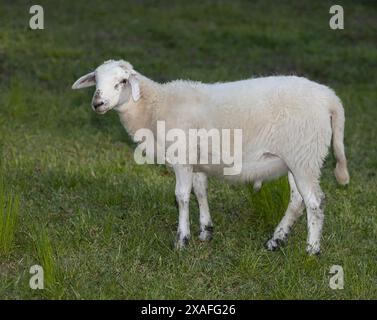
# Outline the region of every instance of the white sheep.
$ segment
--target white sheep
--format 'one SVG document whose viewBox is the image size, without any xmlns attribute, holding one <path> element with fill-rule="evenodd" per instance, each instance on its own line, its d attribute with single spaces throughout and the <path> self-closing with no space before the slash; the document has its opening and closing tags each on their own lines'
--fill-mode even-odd
<svg viewBox="0 0 377 320">
<path fill-rule="evenodd" d="M 233 182 L 253 182 L 257 190 L 263 181 L 274 179 L 287 173 L 291 191 L 289 205 L 281 221 L 276 228 L 272 238 L 267 243 L 267 249 L 274 250 L 286 241 L 288 234 L 306 206 L 308 224 L 307 253 L 312 254 L 319 254 L 324 214 L 324 195 L 319 185 L 320 171 L 332 139 L 336 162 L 335 174 L 338 183 L 342 185 L 348 184 L 349 177 L 343 143 L 344 127 L 344 111 L 340 100 L 331 89 L 302 77 L 290 76 L 273 76 L 226 83 L 205 84 L 196 82 L 178 80 L 163 84 L 156 83 L 135 71 L 129 62 L 109 60 L 102 64 L 94 71 L 78 79 L 73 85 L 73 90 L 96 85 L 96 89 L 92 102 L 92 109 L 101 115 L 112 109 L 117 111 L 123 125 L 132 137 L 142 128 L 147 128 L 155 134 L 157 121 L 165 121 L 167 129 L 178 128 L 187 132 L 192 128 L 217 129 L 242 129 L 242 169 L 240 174 L 224 176 L 222 171 L 226 164 L 210 165 L 177 163 L 172 166 L 176 177 L 175 193 L 179 208 L 179 220 L 176 244 L 178 248 L 184 247 L 190 238 L 189 217 L 189 200 L 192 187 L 198 201 L 200 210 L 200 240 L 208 240 L 212 238 L 213 228 L 207 200 L 207 174 L 222 177 Z"/>
</svg>

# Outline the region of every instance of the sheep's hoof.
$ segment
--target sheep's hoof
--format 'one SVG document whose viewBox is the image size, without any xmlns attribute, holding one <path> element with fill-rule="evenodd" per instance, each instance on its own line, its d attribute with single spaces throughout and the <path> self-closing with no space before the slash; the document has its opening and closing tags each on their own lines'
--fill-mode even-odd
<svg viewBox="0 0 377 320">
<path fill-rule="evenodd" d="M 214 230 L 213 226 L 206 226 L 200 231 L 199 240 L 202 241 L 208 241 L 212 240 L 213 236 L 213 230 Z"/>
<path fill-rule="evenodd" d="M 189 242 L 189 235 L 183 236 L 183 238 L 179 232 L 177 235 L 177 237 L 175 243 L 175 247 L 177 250 L 181 250 L 187 247 Z"/>
<path fill-rule="evenodd" d="M 320 255 L 320 247 L 319 243 L 314 243 L 316 244 L 308 244 L 306 250 L 307 254 L 313 256 L 315 255 L 318 256 Z"/>
<path fill-rule="evenodd" d="M 258 181 L 254 183 L 253 188 L 254 192 L 257 192 L 261 189 L 262 183 L 261 181 Z"/>
<path fill-rule="evenodd" d="M 265 244 L 267 250 L 271 251 L 275 251 L 281 246 L 285 244 L 284 240 L 279 239 L 275 239 L 273 238 L 268 241 L 267 240 L 266 246 Z"/>
</svg>

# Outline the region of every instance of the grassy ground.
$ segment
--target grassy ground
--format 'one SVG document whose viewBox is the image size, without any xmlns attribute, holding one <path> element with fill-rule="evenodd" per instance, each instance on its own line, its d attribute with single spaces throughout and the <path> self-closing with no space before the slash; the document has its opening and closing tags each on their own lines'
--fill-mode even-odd
<svg viewBox="0 0 377 320">
<path fill-rule="evenodd" d="M 377 150 L 376 146 L 377 94 L 377 4 L 373 1 L 342 1 L 345 13 L 345 30 L 333 31 L 328 26 L 330 1 L 131 1 L 39 1 L 45 12 L 45 30 L 33 31 L 28 28 L 30 2 L 9 0 L 0 3 L 0 174 L 4 183 L 0 225 L 6 230 L 0 237 L 0 298 L 101 298 L 159 298 L 328 299 L 377 299 L 377 208 Z M 327 195 L 326 218 L 323 239 L 323 254 L 318 259 L 305 255 L 306 219 L 299 221 L 286 248 L 274 253 L 266 252 L 263 246 L 284 212 L 288 196 L 287 181 L 283 179 L 265 186 L 260 194 L 253 194 L 250 186 L 230 186 L 215 180 L 210 181 L 209 200 L 215 225 L 215 238 L 210 244 L 201 244 L 195 237 L 186 251 L 177 252 L 172 249 L 177 220 L 177 210 L 174 197 L 174 176 L 162 166 L 137 166 L 133 160 L 132 146 L 114 113 L 103 117 L 93 114 L 89 105 L 93 90 L 71 91 L 70 86 L 80 76 L 108 58 L 123 58 L 132 62 L 137 70 L 159 81 L 181 78 L 209 81 L 228 81 L 252 76 L 295 73 L 332 86 L 343 100 L 347 117 L 345 142 L 352 182 L 346 189 L 338 187 L 333 176 L 334 158 L 330 155 L 323 170 L 322 185 Z M 31 290 L 29 268 L 35 264 L 43 265 L 45 273 L 45 290 Z M 329 288 L 330 268 L 334 264 L 343 266 L 345 277 L 344 290 L 333 290 Z M 196 203 L 191 201 L 192 235 L 198 234 L 198 211 Z"/>
</svg>

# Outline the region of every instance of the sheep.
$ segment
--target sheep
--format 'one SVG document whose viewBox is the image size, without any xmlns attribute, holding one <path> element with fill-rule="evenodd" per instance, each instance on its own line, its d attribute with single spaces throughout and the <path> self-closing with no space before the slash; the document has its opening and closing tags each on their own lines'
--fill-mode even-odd
<svg viewBox="0 0 377 320">
<path fill-rule="evenodd" d="M 171 165 L 176 177 L 175 194 L 179 209 L 179 218 L 176 242 L 176 248 L 186 247 L 190 237 L 189 214 L 189 203 L 191 191 L 195 194 L 199 204 L 200 218 L 200 230 L 199 239 L 203 241 L 210 240 L 213 235 L 213 224 L 210 214 L 207 197 L 207 176 L 217 176 L 231 182 L 253 182 L 257 191 L 264 181 L 272 180 L 287 174 L 290 188 L 290 202 L 282 219 L 276 228 L 271 239 L 265 244 L 268 250 L 275 250 L 285 243 L 293 226 L 306 208 L 308 233 L 306 250 L 309 255 L 319 254 L 324 215 L 324 205 L 325 197 L 319 183 L 321 169 L 332 139 L 334 152 L 337 163 L 334 171 L 338 184 L 343 185 L 350 183 L 343 141 L 345 120 L 344 111 L 340 100 L 330 88 L 302 77 L 292 76 L 274 76 L 255 78 L 232 82 L 208 84 L 198 82 L 178 80 L 162 84 L 156 82 L 137 72 L 129 62 L 109 60 L 76 81 L 71 88 L 76 89 L 97 86 L 92 101 L 92 109 L 99 114 L 103 114 L 112 109 L 117 111 L 121 122 L 128 133 L 137 143 L 141 142 L 136 136 L 139 129 L 146 128 L 156 133 L 156 122 L 165 121 L 167 128 L 179 128 L 187 133 L 192 128 L 242 129 L 242 170 L 237 175 L 224 175 L 222 170 L 225 165 L 177 163 Z"/>
</svg>

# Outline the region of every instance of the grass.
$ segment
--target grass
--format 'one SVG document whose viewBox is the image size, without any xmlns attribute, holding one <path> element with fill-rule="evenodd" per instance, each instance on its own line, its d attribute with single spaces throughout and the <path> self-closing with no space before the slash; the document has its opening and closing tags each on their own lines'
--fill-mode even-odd
<svg viewBox="0 0 377 320">
<path fill-rule="evenodd" d="M 17 222 L 19 214 L 19 198 L 8 195 L 5 191 L 3 182 L 0 179 L 0 256 L 4 256 L 10 253 L 13 247 L 16 232 Z"/>
<path fill-rule="evenodd" d="M 52 291 L 56 285 L 57 279 L 56 280 L 57 274 L 57 269 L 54 255 L 52 245 L 46 230 L 42 229 L 39 226 L 38 229 L 33 231 L 33 235 L 35 235 L 36 239 L 34 239 L 35 253 L 36 261 L 38 261 L 43 269 L 44 281 L 44 285 L 48 290 L 48 292 Z"/>
<path fill-rule="evenodd" d="M 342 1 L 345 14 L 345 30 L 332 31 L 328 26 L 330 1 L 189 1 L 89 1 L 38 1 L 45 11 L 45 30 L 32 31 L 28 28 L 29 4 L 24 1 L 2 1 L 0 9 L 0 172 L 7 194 L 17 195 L 11 199 L 19 199 L 19 209 L 10 214 L 9 205 L 0 205 L 0 214 L 6 207 L 6 236 L 0 240 L 8 253 L 0 256 L 0 299 L 54 298 L 59 299 L 183 299 L 376 299 L 377 181 L 376 121 L 377 117 L 377 47 L 375 39 L 377 31 L 377 5 L 372 1 Z M 234 80 L 252 76 L 295 73 L 331 86 L 342 99 L 347 114 L 345 141 L 351 179 L 348 188 L 338 187 L 333 176 L 334 158 L 330 153 L 323 170 L 321 184 L 327 198 L 322 254 L 318 259 L 305 255 L 306 217 L 299 221 L 286 247 L 275 253 L 266 252 L 263 246 L 286 209 L 288 191 L 286 178 L 263 186 L 260 193 L 254 194 L 250 185 L 231 186 L 211 178 L 209 186 L 209 201 L 215 226 L 214 240 L 208 244 L 201 244 L 195 236 L 199 232 L 197 204 L 191 201 L 192 240 L 187 250 L 180 252 L 173 250 L 177 219 L 173 174 L 162 166 L 138 166 L 133 160 L 133 146 L 114 112 L 102 117 L 94 114 L 89 107 L 92 90 L 71 91 L 70 87 L 77 78 L 108 58 L 123 58 L 132 62 L 137 70 L 158 81 L 187 78 L 209 82 Z M 45 273 L 45 290 L 30 290 L 30 267 L 36 264 L 43 265 Z M 343 291 L 329 288 L 330 268 L 334 264 L 343 266 L 345 278 Z"/>
</svg>

